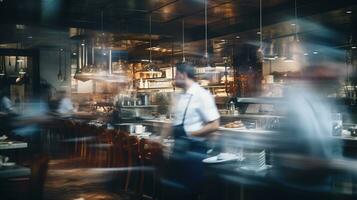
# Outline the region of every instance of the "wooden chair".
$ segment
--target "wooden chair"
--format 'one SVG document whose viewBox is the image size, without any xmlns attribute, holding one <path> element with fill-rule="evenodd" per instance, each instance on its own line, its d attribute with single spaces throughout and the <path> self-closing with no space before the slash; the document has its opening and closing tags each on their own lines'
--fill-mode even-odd
<svg viewBox="0 0 357 200">
<path fill-rule="evenodd" d="M 128 158 L 127 167 L 128 167 L 125 186 L 125 191 L 128 192 L 134 192 L 134 194 L 138 194 L 139 190 L 140 173 L 141 172 L 137 169 L 140 168 L 139 149 L 139 140 L 137 137 L 133 136 L 128 136 L 124 141 L 123 148 L 124 146 L 124 150 L 127 154 L 127 160 Z"/>
<path fill-rule="evenodd" d="M 121 191 L 125 191 L 126 187 L 127 170 L 126 170 L 129 164 L 127 163 L 129 162 L 127 146 L 127 139 L 129 136 L 126 132 L 117 131 L 113 137 L 113 142 L 112 167 L 119 169 L 114 173 L 116 188 L 118 188 L 120 192 Z"/>
<path fill-rule="evenodd" d="M 141 172 L 139 191 L 140 197 L 148 197 L 153 199 L 157 199 L 157 191 L 159 186 L 160 176 L 160 172 L 163 166 L 163 148 L 161 144 L 157 142 L 150 141 L 150 140 L 143 139 L 140 141 L 139 150 L 142 171 Z"/>
<path fill-rule="evenodd" d="M 95 142 L 92 147 L 95 153 L 95 158 L 94 158 L 96 166 L 101 167 L 111 167 L 113 150 L 113 139 L 115 132 L 114 130 L 107 130 L 102 128 L 98 128 L 96 137 Z"/>
</svg>

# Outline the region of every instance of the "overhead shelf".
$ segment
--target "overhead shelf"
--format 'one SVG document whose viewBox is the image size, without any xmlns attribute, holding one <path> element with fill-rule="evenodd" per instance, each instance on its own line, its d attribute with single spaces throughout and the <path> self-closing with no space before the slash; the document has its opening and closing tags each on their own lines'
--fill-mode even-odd
<svg viewBox="0 0 357 200">
<path fill-rule="evenodd" d="M 163 82 L 168 81 L 172 81 L 172 79 L 166 78 L 141 78 L 144 82 L 144 80 L 153 81 Z M 135 79 L 135 81 L 140 81 L 140 79 Z"/>
</svg>

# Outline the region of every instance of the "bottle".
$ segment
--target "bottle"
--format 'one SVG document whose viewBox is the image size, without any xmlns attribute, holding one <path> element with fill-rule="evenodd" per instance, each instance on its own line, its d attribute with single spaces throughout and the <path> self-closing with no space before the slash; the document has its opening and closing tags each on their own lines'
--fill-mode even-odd
<svg viewBox="0 0 357 200">
<path fill-rule="evenodd" d="M 139 88 L 144 88 L 144 83 L 141 77 L 139 84 Z"/>
<path fill-rule="evenodd" d="M 234 114 L 235 109 L 235 105 L 233 101 L 230 101 L 229 105 L 229 109 L 231 114 Z"/>
</svg>

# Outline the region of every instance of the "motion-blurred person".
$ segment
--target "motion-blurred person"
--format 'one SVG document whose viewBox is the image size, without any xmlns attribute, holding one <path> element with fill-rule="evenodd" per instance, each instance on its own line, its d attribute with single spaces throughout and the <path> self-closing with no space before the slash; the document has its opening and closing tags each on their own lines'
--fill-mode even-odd
<svg viewBox="0 0 357 200">
<path fill-rule="evenodd" d="M 284 102 L 282 106 L 286 109 L 286 114 L 285 119 L 281 121 L 280 130 L 281 133 L 277 136 L 275 141 L 280 141 L 274 144 L 277 148 L 273 157 L 273 164 L 276 171 L 278 180 L 289 187 L 298 188 L 306 191 L 319 192 L 329 191 L 331 186 L 331 177 L 329 171 L 329 167 L 333 160 L 342 156 L 341 143 L 337 140 L 332 138 L 333 124 L 332 115 L 334 110 L 332 104 L 328 101 L 327 97 L 329 93 L 333 93 L 338 83 L 336 80 L 337 73 L 327 73 L 331 69 L 315 67 L 316 68 L 307 68 L 302 78 L 294 80 L 285 88 L 284 95 Z M 324 73 L 318 73 L 324 70 Z"/>
<path fill-rule="evenodd" d="M 21 137 L 28 142 L 30 151 L 33 154 L 41 154 L 42 152 L 41 129 L 41 125 L 46 122 L 52 119 L 48 116 L 49 111 L 48 102 L 48 89 L 44 85 L 38 97 L 31 100 L 24 105 L 24 112 L 16 118 L 14 122 L 14 126 L 16 127 L 14 131 L 16 135 Z"/>
<path fill-rule="evenodd" d="M 58 103 L 57 113 L 62 117 L 69 117 L 74 113 L 74 109 L 73 104 L 69 96 L 67 91 L 65 90 L 61 90 L 58 92 L 59 98 L 59 105 Z"/>
<path fill-rule="evenodd" d="M 170 182 L 181 184 L 185 190 L 173 193 L 174 197 L 169 198 L 186 199 L 197 199 L 198 195 L 203 179 L 203 166 L 202 161 L 206 156 L 207 151 L 206 140 L 214 134 L 214 132 L 218 130 L 220 116 L 211 93 L 200 86 L 195 82 L 195 74 L 194 67 L 188 64 L 178 64 L 176 72 L 175 81 L 176 86 L 183 89 L 183 93 L 177 96 L 173 111 L 175 116 L 173 123 L 172 133 L 175 139 L 175 143 L 171 157 L 170 168 L 168 168 L 172 174 Z"/>
<path fill-rule="evenodd" d="M 27 143 L 28 147 L 24 153 L 26 160 L 21 161 L 30 166 L 31 170 L 31 183 L 29 186 L 28 192 L 29 190 L 28 199 L 37 199 L 42 200 L 42 195 L 43 189 L 48 167 L 48 161 L 49 161 L 47 153 L 43 148 L 44 144 L 41 136 L 42 130 L 42 125 L 52 119 L 50 117 L 48 114 L 49 110 L 48 106 L 49 94 L 49 85 L 41 85 L 40 93 L 36 97 L 29 101 L 24 104 L 24 110 L 22 114 L 15 118 L 14 123 L 14 133 L 16 137 L 19 137 Z"/>
<path fill-rule="evenodd" d="M 4 113 L 2 114 L 6 113 L 6 114 L 14 112 L 14 110 L 12 102 L 8 96 L 9 95 L 5 88 L 1 89 L 0 90 L 0 112 Z"/>
<path fill-rule="evenodd" d="M 3 88 L 1 89 L 0 90 L 0 130 L 3 134 L 7 134 L 7 135 L 11 134 L 13 128 L 11 122 L 12 124 L 13 119 L 16 115 L 12 102 L 8 97 L 9 94 L 7 89 Z"/>
</svg>

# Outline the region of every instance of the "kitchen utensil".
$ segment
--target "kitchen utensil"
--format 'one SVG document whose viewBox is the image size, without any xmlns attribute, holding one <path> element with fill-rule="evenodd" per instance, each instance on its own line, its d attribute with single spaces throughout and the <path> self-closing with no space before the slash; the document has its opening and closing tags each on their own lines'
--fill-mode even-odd
<svg viewBox="0 0 357 200">
<path fill-rule="evenodd" d="M 62 50 L 59 50 L 59 70 L 57 76 L 58 80 L 62 81 L 63 80 L 62 69 L 61 70 L 62 60 L 61 58 L 62 54 Z"/>
<path fill-rule="evenodd" d="M 351 135 L 351 136 L 356 137 L 357 135 L 357 127 L 355 126 L 356 127 L 352 127 L 348 129 L 350 131 Z"/>
</svg>

